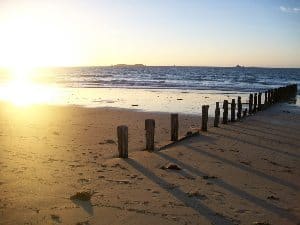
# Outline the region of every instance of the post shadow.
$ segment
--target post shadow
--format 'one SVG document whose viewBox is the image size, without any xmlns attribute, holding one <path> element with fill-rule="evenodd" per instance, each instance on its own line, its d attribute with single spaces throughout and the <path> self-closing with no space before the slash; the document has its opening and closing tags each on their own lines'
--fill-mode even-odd
<svg viewBox="0 0 300 225">
<path fill-rule="evenodd" d="M 282 131 L 291 132 L 291 129 L 292 129 L 292 130 L 294 134 L 297 133 L 297 135 L 300 135 L 300 129 L 298 129 L 292 128 L 288 126 L 285 126 L 281 124 L 271 123 L 267 123 L 262 120 L 260 120 L 252 118 L 252 121 L 256 122 L 260 124 L 259 126 L 261 126 L 265 127 L 263 126 L 267 127 L 263 124 L 267 124 L 273 126 L 279 126 L 281 131 L 282 133 Z M 265 129 L 271 129 L 278 130 L 271 127 L 269 127 Z"/>
<path fill-rule="evenodd" d="M 184 192 L 178 188 L 171 189 L 169 188 L 171 184 L 156 175 L 152 172 L 136 161 L 130 158 L 125 160 L 129 165 L 139 172 L 145 176 L 154 183 L 155 183 L 175 197 L 177 199 L 186 205 L 186 206 L 191 208 L 198 212 L 199 215 L 203 216 L 209 220 L 210 220 L 212 224 L 221 225 L 234 225 L 234 223 L 227 218 L 222 216 L 221 216 L 203 204 L 200 200 L 196 200 L 192 198 L 188 197 L 188 195 Z"/>
<path fill-rule="evenodd" d="M 297 141 L 300 139 L 289 136 L 281 135 L 282 131 L 278 131 L 277 129 L 266 127 L 264 127 L 260 125 L 259 127 L 263 129 L 256 128 L 258 129 L 255 129 L 253 125 L 249 124 L 246 125 L 241 123 L 239 125 L 240 129 L 241 128 L 264 134 L 271 134 L 277 136 L 275 137 L 279 137 L 287 139 L 291 139 Z M 277 133 L 272 133 L 265 130 L 271 130 L 276 132 Z"/>
<path fill-rule="evenodd" d="M 297 185 L 287 181 L 285 181 L 276 177 L 272 176 L 269 175 L 262 172 L 238 163 L 232 161 L 216 155 L 211 153 L 189 145 L 186 145 L 184 146 L 192 150 L 198 154 L 201 154 L 210 157 L 228 164 L 241 170 L 243 170 L 250 173 L 278 184 L 289 188 L 296 191 L 300 190 L 300 186 Z"/>
<path fill-rule="evenodd" d="M 293 132 L 292 134 L 295 136 L 300 136 L 300 130 L 299 132 L 293 128 L 289 127 L 290 128 L 284 127 L 282 127 L 282 125 L 278 125 L 274 124 L 270 126 L 270 123 L 268 127 L 268 125 L 264 125 L 265 123 L 261 121 L 256 120 L 256 122 L 259 122 L 260 123 L 259 127 L 263 127 L 261 128 L 273 131 L 280 133 L 291 133 L 291 129 Z M 277 129 L 272 126 L 281 126 L 279 127 Z"/>
<path fill-rule="evenodd" d="M 82 208 L 86 212 L 90 215 L 94 215 L 94 212 L 93 207 L 90 201 L 73 200 L 71 200 L 74 204 Z"/>
<path fill-rule="evenodd" d="M 299 220 L 300 218 L 299 218 L 295 215 L 291 213 L 289 213 L 284 209 L 272 204 L 268 203 L 268 202 L 250 194 L 238 188 L 233 186 L 230 184 L 225 182 L 218 178 L 219 179 L 211 179 L 210 182 L 230 192 L 235 195 L 252 203 L 263 208 L 268 211 L 287 219 L 293 222 Z M 205 176 L 209 176 L 209 174 L 207 174 L 201 171 L 178 160 L 177 159 L 165 154 L 161 151 L 155 153 L 160 156 L 164 159 L 177 164 L 183 168 L 187 169 L 188 170 L 192 173 L 196 175 L 201 177 Z"/>
<path fill-rule="evenodd" d="M 225 138 L 235 140 L 233 141 L 238 141 L 251 145 L 261 148 L 271 151 L 276 152 L 282 154 L 286 156 L 289 156 L 295 158 L 300 158 L 300 155 L 292 153 L 286 152 L 280 150 L 265 146 L 257 144 L 257 143 L 252 142 L 245 140 L 241 140 L 240 138 L 236 137 L 231 137 L 231 136 L 219 133 L 217 133 L 212 131 L 209 133 L 211 133 L 215 135 L 221 136 Z"/>
<path fill-rule="evenodd" d="M 267 141 L 281 142 L 280 143 L 280 144 L 287 145 L 289 145 L 297 149 L 298 148 L 300 148 L 300 146 L 296 144 L 288 143 L 284 142 L 280 140 L 278 140 L 278 136 L 276 135 L 274 136 L 276 136 L 273 140 L 273 138 L 262 137 L 264 136 L 252 134 L 244 131 L 242 131 L 238 129 L 234 129 L 233 126 L 229 127 L 230 126 L 226 127 L 226 130 L 230 130 L 235 132 L 237 131 L 241 134 L 248 135 L 246 136 L 251 136 L 256 138 L 263 139 Z M 266 133 L 261 131 L 261 133 L 265 134 Z"/>
</svg>

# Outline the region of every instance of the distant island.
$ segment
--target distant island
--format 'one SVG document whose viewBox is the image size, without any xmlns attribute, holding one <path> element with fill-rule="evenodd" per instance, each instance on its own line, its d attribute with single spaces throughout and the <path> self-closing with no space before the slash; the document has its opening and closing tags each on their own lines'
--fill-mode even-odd
<svg viewBox="0 0 300 225">
<path fill-rule="evenodd" d="M 235 67 L 238 68 L 245 68 L 245 66 L 237 64 Z"/>
<path fill-rule="evenodd" d="M 120 68 L 129 67 L 135 67 L 133 68 L 142 67 L 146 67 L 146 65 L 142 64 L 135 64 L 131 65 L 127 64 L 115 64 L 117 65 L 113 65 L 113 67 L 122 67 Z"/>
</svg>

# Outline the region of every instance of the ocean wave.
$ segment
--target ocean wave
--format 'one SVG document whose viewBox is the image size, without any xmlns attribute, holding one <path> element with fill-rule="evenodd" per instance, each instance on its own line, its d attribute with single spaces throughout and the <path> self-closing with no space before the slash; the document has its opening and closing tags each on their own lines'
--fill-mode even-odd
<svg viewBox="0 0 300 225">
<path fill-rule="evenodd" d="M 64 68 L 52 68 L 47 71 L 40 71 L 40 73 L 46 73 L 49 78 L 45 81 L 59 84 L 66 87 L 100 88 L 105 87 L 139 88 L 150 89 L 158 88 L 163 89 L 199 90 L 241 91 L 260 91 L 292 83 L 300 84 L 300 69 L 282 68 L 240 68 L 218 67 L 185 67 L 148 66 L 144 67 L 86 67 Z M 3 70 L 0 74 L 0 79 L 7 79 Z"/>
</svg>

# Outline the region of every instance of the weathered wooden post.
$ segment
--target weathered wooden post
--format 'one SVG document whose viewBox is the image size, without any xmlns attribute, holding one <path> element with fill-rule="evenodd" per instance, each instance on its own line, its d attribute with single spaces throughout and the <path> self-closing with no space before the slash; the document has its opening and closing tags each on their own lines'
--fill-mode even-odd
<svg viewBox="0 0 300 225">
<path fill-rule="evenodd" d="M 218 127 L 220 119 L 220 111 L 219 102 L 216 102 L 215 114 L 214 123 L 214 127 Z"/>
<path fill-rule="evenodd" d="M 261 111 L 262 107 L 261 106 L 261 97 L 262 93 L 258 93 L 258 111 Z"/>
<path fill-rule="evenodd" d="M 268 104 L 268 98 L 267 100 L 268 96 L 268 92 L 266 91 L 265 90 L 264 101 L 264 108 L 263 106 L 264 110 L 267 106 Z"/>
<path fill-rule="evenodd" d="M 295 98 L 297 96 L 298 88 L 297 84 L 293 84 L 293 86 L 292 84 L 288 95 L 288 99 L 291 98 Z"/>
<path fill-rule="evenodd" d="M 237 117 L 240 121 L 241 118 L 242 112 L 242 105 L 241 98 L 242 97 L 238 96 L 238 108 Z"/>
<path fill-rule="evenodd" d="M 250 94 L 249 97 L 249 114 L 252 114 L 253 110 L 252 106 L 253 108 L 253 94 Z"/>
<path fill-rule="evenodd" d="M 289 99 L 292 95 L 294 85 L 289 85 L 285 88 L 284 95 L 284 99 L 285 101 L 289 100 Z"/>
<path fill-rule="evenodd" d="M 243 117 L 244 119 L 247 115 L 247 108 L 245 108 L 243 112 Z"/>
<path fill-rule="evenodd" d="M 283 95 L 284 100 L 287 100 L 290 92 L 291 92 L 291 89 L 292 85 L 289 85 L 285 87 Z"/>
<path fill-rule="evenodd" d="M 118 145 L 118 150 L 120 159 L 121 158 L 128 158 L 128 127 L 123 125 L 117 127 Z"/>
<path fill-rule="evenodd" d="M 276 87 L 273 91 L 274 94 L 273 97 L 274 95 L 273 99 L 274 103 L 277 103 L 277 89 Z"/>
<path fill-rule="evenodd" d="M 283 93 L 283 99 L 284 101 L 288 100 L 290 95 L 291 95 L 292 87 L 292 85 L 289 85 L 285 87 Z"/>
<path fill-rule="evenodd" d="M 283 100 L 283 93 L 286 87 L 279 87 L 278 90 L 278 100 L 279 102 Z"/>
<path fill-rule="evenodd" d="M 178 123 L 178 114 L 171 114 L 171 141 L 177 141 L 178 139 L 179 121 Z"/>
<path fill-rule="evenodd" d="M 232 99 L 231 106 L 231 122 L 235 122 L 235 114 L 236 108 L 235 99 Z"/>
<path fill-rule="evenodd" d="M 146 138 L 146 150 L 153 151 L 154 149 L 154 144 L 155 128 L 155 120 L 153 119 L 146 119 L 145 122 Z"/>
<path fill-rule="evenodd" d="M 257 93 L 254 94 L 254 99 L 253 112 L 255 113 L 257 110 Z"/>
<path fill-rule="evenodd" d="M 228 122 L 228 100 L 224 100 L 223 105 L 223 124 L 227 124 Z"/>
<path fill-rule="evenodd" d="M 202 108 L 202 125 L 201 130 L 203 131 L 207 131 L 208 115 L 208 113 L 209 105 L 203 105 Z"/>
<path fill-rule="evenodd" d="M 269 88 L 268 93 L 268 98 L 267 96 L 268 101 L 268 105 L 272 104 L 271 103 L 271 90 Z"/>
</svg>

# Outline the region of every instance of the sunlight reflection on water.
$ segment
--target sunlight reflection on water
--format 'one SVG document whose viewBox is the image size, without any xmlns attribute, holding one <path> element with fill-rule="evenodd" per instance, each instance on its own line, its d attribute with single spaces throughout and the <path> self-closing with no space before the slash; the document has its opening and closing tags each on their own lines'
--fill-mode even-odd
<svg viewBox="0 0 300 225">
<path fill-rule="evenodd" d="M 47 85 L 43 84 L 39 84 L 28 81 L 20 80 L 13 80 L 1 86 L 0 93 L 0 99 L 6 101 L 10 102 L 16 105 L 21 106 L 29 105 L 34 104 L 40 104 L 45 103 L 47 103 L 46 104 L 57 101 L 55 99 L 58 95 L 58 89 L 54 87 Z"/>
</svg>

